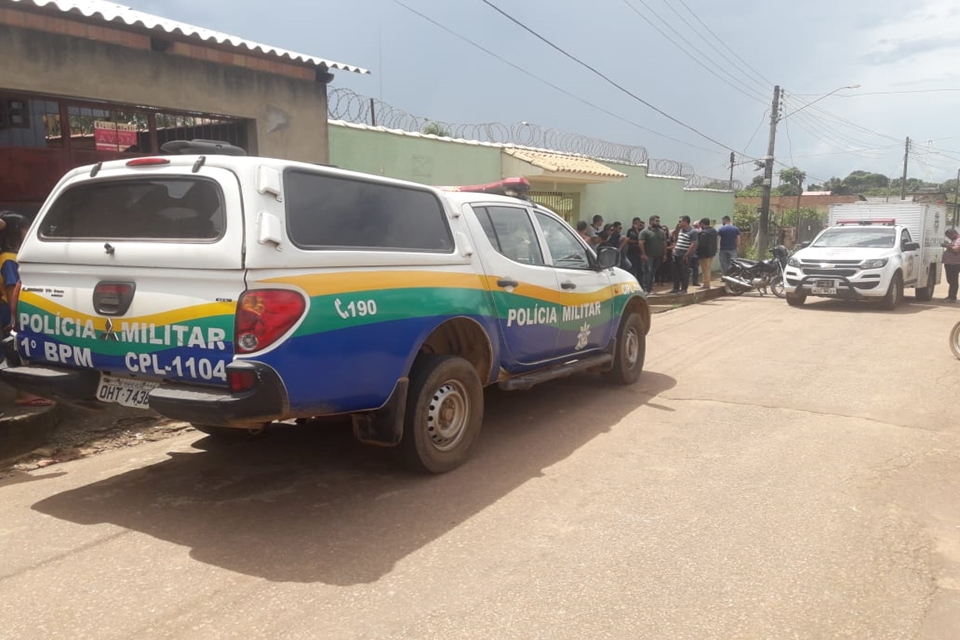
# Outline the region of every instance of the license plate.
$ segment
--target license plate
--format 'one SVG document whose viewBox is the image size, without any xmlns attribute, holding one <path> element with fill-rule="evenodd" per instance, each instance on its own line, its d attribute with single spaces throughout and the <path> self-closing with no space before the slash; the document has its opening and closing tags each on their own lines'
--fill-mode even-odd
<svg viewBox="0 0 960 640">
<path fill-rule="evenodd" d="M 149 381 L 123 378 L 102 374 L 97 392 L 97 397 L 100 401 L 119 404 L 124 406 L 136 408 L 149 408 L 149 392 L 157 387 L 160 383 Z"/>
<path fill-rule="evenodd" d="M 814 295 L 835 295 L 837 292 L 836 283 L 832 280 L 815 280 L 811 292 Z"/>
</svg>

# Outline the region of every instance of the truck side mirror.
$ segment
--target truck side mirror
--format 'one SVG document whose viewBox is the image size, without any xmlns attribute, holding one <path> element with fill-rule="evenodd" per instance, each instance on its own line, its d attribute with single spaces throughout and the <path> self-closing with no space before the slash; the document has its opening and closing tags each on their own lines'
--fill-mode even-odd
<svg viewBox="0 0 960 640">
<path fill-rule="evenodd" d="M 916 242 L 905 242 L 902 246 L 902 251 L 914 251 L 920 249 L 920 244 Z"/>
<path fill-rule="evenodd" d="M 614 247 L 603 246 L 599 248 L 597 256 L 597 263 L 600 270 L 608 269 L 617 266 L 620 262 L 620 250 Z"/>
</svg>

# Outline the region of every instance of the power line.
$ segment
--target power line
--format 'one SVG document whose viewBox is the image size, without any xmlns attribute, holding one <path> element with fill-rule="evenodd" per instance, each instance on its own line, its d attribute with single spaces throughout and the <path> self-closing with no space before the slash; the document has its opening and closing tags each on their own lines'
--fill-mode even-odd
<svg viewBox="0 0 960 640">
<path fill-rule="evenodd" d="M 766 120 L 767 116 L 769 112 L 769 108 L 762 113 L 760 120 L 756 129 L 755 129 L 748 142 L 744 147 L 743 154 L 746 154 L 747 149 L 753 141 Z"/>
<path fill-rule="evenodd" d="M 592 66 L 582 61 L 578 58 L 552 42 L 498 7 L 489 0 L 479 0 L 485 4 L 505 18 L 577 64 L 590 71 L 627 95 L 673 122 L 689 130 L 712 143 L 729 151 L 736 151 L 729 146 L 721 142 L 678 119 L 635 94 Z"/>
<path fill-rule="evenodd" d="M 762 88 L 764 92 L 768 92 L 773 83 L 766 79 L 747 64 L 747 68 L 753 72 L 752 75 L 714 44 L 706 37 L 693 25 L 674 7 L 667 0 L 663 0 L 664 4 L 694 33 L 736 69 L 745 76 Z M 720 39 L 682 0 L 679 1 L 695 19 L 719 42 L 739 59 L 735 52 Z"/>
<path fill-rule="evenodd" d="M 960 92 L 960 88 L 937 88 L 933 89 L 906 90 L 892 91 L 859 92 L 848 94 L 842 94 L 837 97 L 845 98 L 856 98 L 864 96 L 889 95 L 914 94 L 926 93 L 949 92 Z M 793 94 L 798 96 L 809 97 L 818 95 L 820 94 Z"/>
<path fill-rule="evenodd" d="M 899 141 L 899 138 L 882 133 L 873 130 L 841 117 L 818 106 L 813 106 L 811 110 L 824 116 L 831 118 L 840 122 L 846 124 L 866 133 L 879 137 L 894 141 Z"/>
<path fill-rule="evenodd" d="M 748 98 L 765 103 L 767 99 L 751 88 L 742 88 L 733 83 L 737 80 L 732 74 L 724 71 L 728 78 L 722 76 L 687 49 L 679 44 L 638 9 L 628 0 L 621 0 L 628 7 L 672 44 L 702 68 L 715 77 Z M 675 29 L 643 0 L 637 0 L 653 15 L 692 49 L 702 56 L 706 55 Z"/>
<path fill-rule="evenodd" d="M 695 145 L 656 131 L 617 114 L 570 92 L 563 88 L 548 81 L 460 34 L 447 27 L 428 16 L 398 0 L 394 0 L 395 3 L 437 27 L 484 52 L 527 76 L 540 82 L 567 96 L 602 112 L 621 121 L 653 134 L 689 147 L 713 153 L 721 153 L 716 150 Z"/>
<path fill-rule="evenodd" d="M 833 148 L 853 154 L 859 154 L 863 152 L 869 152 L 879 148 L 850 136 L 821 122 L 808 118 L 807 114 L 797 114 L 794 119 L 799 126 L 810 134 Z"/>
</svg>

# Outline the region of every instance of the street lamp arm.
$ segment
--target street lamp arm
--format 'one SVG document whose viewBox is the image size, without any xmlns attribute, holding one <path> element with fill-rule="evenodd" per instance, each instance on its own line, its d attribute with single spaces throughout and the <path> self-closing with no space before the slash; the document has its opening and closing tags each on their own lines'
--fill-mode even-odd
<svg viewBox="0 0 960 640">
<path fill-rule="evenodd" d="M 860 87 L 860 84 L 855 84 L 853 85 L 845 86 L 837 88 L 832 91 L 821 96 L 782 117 L 778 118 L 778 122 L 783 120 L 824 99 L 842 90 L 849 89 L 856 89 Z"/>
</svg>

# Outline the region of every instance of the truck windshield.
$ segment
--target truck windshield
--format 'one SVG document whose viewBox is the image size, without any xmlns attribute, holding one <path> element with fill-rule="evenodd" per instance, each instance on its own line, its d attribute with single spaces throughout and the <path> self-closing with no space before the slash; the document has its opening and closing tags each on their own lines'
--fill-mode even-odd
<svg viewBox="0 0 960 640">
<path fill-rule="evenodd" d="M 861 227 L 863 228 L 836 228 L 827 230 L 811 245 L 815 247 L 879 248 L 892 248 L 895 244 L 896 233 L 894 228 Z"/>
</svg>

